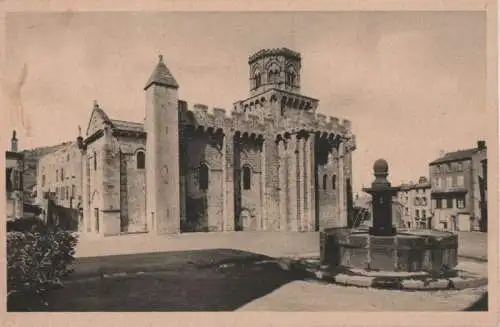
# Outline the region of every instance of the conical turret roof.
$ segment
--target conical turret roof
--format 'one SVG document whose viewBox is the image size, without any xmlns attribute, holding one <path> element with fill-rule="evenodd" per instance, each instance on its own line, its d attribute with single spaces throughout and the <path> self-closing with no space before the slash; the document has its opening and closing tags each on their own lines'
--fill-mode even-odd
<svg viewBox="0 0 500 327">
<path fill-rule="evenodd" d="M 163 60 L 163 56 L 159 54 L 159 61 L 156 67 L 148 81 L 144 89 L 146 90 L 148 88 L 153 84 L 161 85 L 174 88 L 178 88 L 179 86 L 171 73 L 165 64 Z"/>
</svg>

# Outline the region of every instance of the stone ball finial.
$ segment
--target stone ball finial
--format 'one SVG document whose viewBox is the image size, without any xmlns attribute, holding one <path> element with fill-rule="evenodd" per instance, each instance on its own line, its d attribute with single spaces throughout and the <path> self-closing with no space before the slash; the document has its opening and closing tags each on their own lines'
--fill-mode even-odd
<svg viewBox="0 0 500 327">
<path fill-rule="evenodd" d="M 386 160 L 382 159 L 377 159 L 379 160 L 376 160 L 373 166 L 374 174 L 376 176 L 383 176 L 388 174 L 388 164 Z"/>
</svg>

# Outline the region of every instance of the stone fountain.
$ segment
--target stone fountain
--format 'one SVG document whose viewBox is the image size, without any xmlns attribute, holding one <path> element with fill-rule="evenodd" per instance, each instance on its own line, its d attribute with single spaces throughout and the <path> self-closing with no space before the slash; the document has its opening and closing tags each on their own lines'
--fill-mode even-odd
<svg viewBox="0 0 500 327">
<path fill-rule="evenodd" d="M 398 188 L 392 186 L 387 179 L 388 173 L 388 164 L 384 159 L 378 159 L 373 166 L 375 179 L 371 187 L 363 190 L 372 195 L 372 226 L 369 230 L 340 228 L 326 230 L 321 233 L 321 265 L 331 271 L 348 271 L 352 274 L 366 275 L 375 272 L 380 276 L 410 276 L 414 275 L 427 276 L 442 276 L 457 266 L 457 258 L 458 236 L 452 233 L 433 230 L 421 230 L 399 231 L 393 226 L 392 217 L 392 198 L 396 195 Z"/>
</svg>

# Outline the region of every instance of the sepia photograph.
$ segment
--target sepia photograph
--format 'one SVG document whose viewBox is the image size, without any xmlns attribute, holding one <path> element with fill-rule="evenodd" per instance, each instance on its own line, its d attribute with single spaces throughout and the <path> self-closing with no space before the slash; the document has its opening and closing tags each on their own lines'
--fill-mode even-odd
<svg viewBox="0 0 500 327">
<path fill-rule="evenodd" d="M 497 218 L 490 208 L 496 201 L 487 190 L 496 187 L 497 109 L 488 105 L 488 35 L 486 11 L 238 11 L 17 11 L 4 14 L 4 75 L 1 82 L 7 101 L 4 129 L 6 197 L 6 308 L 8 312 L 140 312 L 462 312 L 491 310 L 488 263 L 499 249 L 488 250 L 488 238 L 497 236 Z"/>
</svg>

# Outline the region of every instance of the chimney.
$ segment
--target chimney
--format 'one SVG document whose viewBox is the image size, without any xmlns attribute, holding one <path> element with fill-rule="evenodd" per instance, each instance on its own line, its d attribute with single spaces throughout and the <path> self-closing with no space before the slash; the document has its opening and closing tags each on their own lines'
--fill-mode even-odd
<svg viewBox="0 0 500 327">
<path fill-rule="evenodd" d="M 478 140 L 480 141 L 477 141 L 477 147 L 479 150 L 483 150 L 486 149 L 486 141 L 482 140 Z"/>
<path fill-rule="evenodd" d="M 16 132 L 17 131 L 13 130 L 11 141 L 11 151 L 13 152 L 17 152 L 18 150 L 18 140 L 16 136 Z"/>
<path fill-rule="evenodd" d="M 84 145 L 83 140 L 83 138 L 81 132 L 81 128 L 78 124 L 78 131 L 77 144 L 79 149 L 82 149 Z"/>
</svg>

